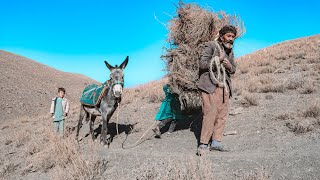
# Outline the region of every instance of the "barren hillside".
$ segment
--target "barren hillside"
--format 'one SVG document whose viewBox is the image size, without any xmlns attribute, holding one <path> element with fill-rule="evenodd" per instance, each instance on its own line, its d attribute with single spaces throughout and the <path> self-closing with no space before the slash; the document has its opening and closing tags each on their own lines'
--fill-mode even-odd
<svg viewBox="0 0 320 180">
<path fill-rule="evenodd" d="M 232 151 L 227 153 L 209 152 L 203 157 L 196 157 L 196 151 L 201 125 L 201 114 L 197 113 L 179 121 L 177 130 L 171 135 L 164 133 L 161 139 L 154 139 L 152 132 L 145 133 L 154 122 L 154 117 L 164 96 L 162 90 L 165 80 L 151 82 L 135 88 L 126 89 L 121 105 L 112 118 L 109 128 L 110 146 L 106 148 L 95 142 L 88 136 L 89 126 L 84 124 L 80 134 L 82 139 L 78 144 L 74 140 L 74 133 L 71 128 L 77 125 L 78 107 L 73 108 L 67 123 L 68 137 L 61 141 L 51 133 L 52 125 L 47 116 L 40 114 L 32 118 L 19 116 L 0 123 L 0 178 L 9 179 L 319 179 L 320 175 L 320 99 L 320 34 L 277 44 L 237 59 L 238 68 L 233 80 L 235 90 L 225 131 L 237 131 L 236 135 L 223 136 L 223 144 Z M 142 143 L 134 147 L 129 147 L 145 134 Z M 115 124 L 118 120 L 120 133 L 116 135 Z M 100 131 L 98 118 L 95 128 L 98 136 Z M 48 90 L 44 85 L 44 92 L 51 93 L 51 85 Z M 21 74 L 29 79 L 32 74 L 26 71 L 29 75 Z M 36 102 L 45 104 L 47 100 L 43 100 Z M 15 66 L 6 69 L 11 72 Z M 69 86 L 71 91 L 78 92 Z M 7 77 L 11 78 L 10 73 Z"/>
<path fill-rule="evenodd" d="M 42 114 L 47 113 L 50 105 L 50 99 L 54 97 L 57 93 L 57 87 L 64 87 L 67 91 L 67 98 L 71 100 L 72 104 L 74 104 L 78 102 L 82 91 L 86 84 L 95 82 L 94 80 L 79 74 L 65 73 L 23 57 L 7 52 L 0 50 L 0 87 L 1 91 L 0 100 L 0 113 L 1 115 L 0 122 L 6 119 L 9 119 L 25 115 L 26 116 L 36 116 Z"/>
</svg>

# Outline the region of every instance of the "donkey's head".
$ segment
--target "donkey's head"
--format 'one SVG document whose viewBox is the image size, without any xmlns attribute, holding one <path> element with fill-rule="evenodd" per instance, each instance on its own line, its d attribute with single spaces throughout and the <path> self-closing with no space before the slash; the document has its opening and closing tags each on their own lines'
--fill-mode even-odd
<svg viewBox="0 0 320 180">
<path fill-rule="evenodd" d="M 114 96 L 117 98 L 121 97 L 123 91 L 124 81 L 124 75 L 123 68 L 124 70 L 128 62 L 129 58 L 128 55 L 122 64 L 119 66 L 116 65 L 115 67 L 111 66 L 110 64 L 105 61 L 104 61 L 107 67 L 110 71 L 110 78 L 112 91 Z"/>
</svg>

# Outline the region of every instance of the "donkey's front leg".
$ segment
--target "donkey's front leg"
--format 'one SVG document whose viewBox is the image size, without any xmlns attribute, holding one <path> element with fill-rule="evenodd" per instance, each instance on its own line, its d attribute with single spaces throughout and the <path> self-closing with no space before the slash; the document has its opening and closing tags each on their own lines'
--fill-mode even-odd
<svg viewBox="0 0 320 180">
<path fill-rule="evenodd" d="M 102 145 L 106 145 L 107 143 L 107 138 L 108 126 L 107 128 L 108 122 L 108 118 L 107 113 L 104 113 L 102 116 L 102 122 L 103 120 L 102 125 L 101 134 L 100 138 L 100 142 Z"/>
</svg>

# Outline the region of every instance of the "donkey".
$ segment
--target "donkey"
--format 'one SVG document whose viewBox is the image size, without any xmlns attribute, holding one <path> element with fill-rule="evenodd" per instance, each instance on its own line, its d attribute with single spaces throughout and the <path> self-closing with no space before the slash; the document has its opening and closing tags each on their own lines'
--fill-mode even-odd
<svg viewBox="0 0 320 180">
<path fill-rule="evenodd" d="M 85 116 L 87 121 L 89 121 L 90 133 L 94 141 L 96 137 L 93 130 L 94 122 L 97 116 L 102 116 L 102 127 L 100 139 L 100 143 L 103 145 L 107 145 L 107 137 L 108 127 L 107 127 L 109 120 L 118 106 L 118 103 L 120 103 L 123 90 L 124 80 L 124 73 L 123 71 L 127 65 L 129 59 L 128 55 L 119 67 L 116 64 L 115 68 L 105 61 L 104 60 L 105 64 L 110 71 L 110 79 L 106 83 L 107 89 L 104 94 L 101 100 L 100 106 L 98 107 L 87 106 L 81 103 L 79 120 L 77 128 L 76 139 L 78 141 L 79 132 L 82 125 L 82 121 Z M 90 114 L 90 119 L 88 118 Z"/>
</svg>

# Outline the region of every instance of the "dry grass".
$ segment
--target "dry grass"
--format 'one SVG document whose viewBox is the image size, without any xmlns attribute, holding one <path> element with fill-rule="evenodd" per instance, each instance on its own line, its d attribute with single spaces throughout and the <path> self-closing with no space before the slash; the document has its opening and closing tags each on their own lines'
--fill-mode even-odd
<svg viewBox="0 0 320 180">
<path fill-rule="evenodd" d="M 291 78 L 290 76 L 286 82 L 285 81 L 286 87 L 287 89 L 292 90 L 293 90 L 303 87 L 304 83 L 303 79 L 302 78 L 302 77 L 295 76 L 291 76 Z"/>
<path fill-rule="evenodd" d="M 274 80 L 276 79 L 269 75 L 268 76 L 264 76 L 254 77 L 249 80 L 246 86 L 246 90 L 247 90 L 250 92 L 267 93 L 271 92 L 272 93 L 281 93 L 285 92 L 285 88 L 284 84 L 280 81 Z"/>
<path fill-rule="evenodd" d="M 265 85 L 260 87 L 258 92 L 265 93 L 284 93 L 285 91 L 285 86 L 281 83 L 277 83 L 279 84 L 271 84 Z"/>
<path fill-rule="evenodd" d="M 16 170 L 18 166 L 19 165 L 12 164 L 14 163 L 10 163 L 6 165 L 4 165 L 4 166 L 0 171 L 0 178 L 5 178 L 9 175 L 16 171 Z"/>
<path fill-rule="evenodd" d="M 244 107 L 257 106 L 259 105 L 258 96 L 254 94 L 246 92 L 242 94 L 242 98 L 243 98 L 241 101 L 241 103 Z"/>
<path fill-rule="evenodd" d="M 313 118 L 318 118 L 320 115 L 320 107 L 319 103 L 314 103 L 311 105 L 306 109 L 302 112 L 302 116 L 306 118 L 310 117 Z"/>
<path fill-rule="evenodd" d="M 243 174 L 239 176 L 241 177 L 237 177 L 236 180 L 267 180 L 271 179 L 271 178 L 266 171 L 262 168 L 257 168 L 257 169 L 247 172 L 241 173 Z"/>
<path fill-rule="evenodd" d="M 284 112 L 282 113 L 281 113 L 277 115 L 276 114 L 276 119 L 283 120 L 288 120 L 296 118 L 295 117 L 294 113 L 292 112 Z"/>
<path fill-rule="evenodd" d="M 41 131 L 43 132 L 42 137 L 37 136 L 33 137 L 33 141 L 29 145 L 26 152 L 27 159 L 27 165 L 23 172 L 25 174 L 32 172 L 38 172 L 47 173 L 51 174 L 53 180 L 54 179 L 97 179 L 102 178 L 102 175 L 105 171 L 107 166 L 107 161 L 104 159 L 97 159 L 95 155 L 91 156 L 87 155 L 81 153 L 78 148 L 78 144 L 71 138 L 67 138 L 63 139 L 53 133 L 51 128 L 46 127 Z"/>
<path fill-rule="evenodd" d="M 257 68 L 255 72 L 255 75 L 258 76 L 262 74 L 267 74 L 274 73 L 276 69 L 275 67 L 269 65 L 261 68 Z"/>
<path fill-rule="evenodd" d="M 314 123 L 315 123 L 313 119 L 312 119 L 306 118 L 308 119 L 303 119 L 299 121 L 293 121 L 289 122 L 286 124 L 288 128 L 292 130 L 293 132 L 298 134 L 302 133 L 306 133 L 313 130 L 314 128 Z"/>
<path fill-rule="evenodd" d="M 317 89 L 316 84 L 315 82 L 309 79 L 307 79 L 304 83 L 304 85 L 297 90 L 302 94 L 310 94 L 315 93 Z"/>
<path fill-rule="evenodd" d="M 165 95 L 163 91 L 163 84 L 164 86 L 166 82 L 167 84 L 167 80 L 168 79 L 164 78 L 158 81 L 153 81 L 143 85 L 138 86 L 134 88 L 126 89 L 125 90 L 123 95 L 122 104 L 129 104 L 134 103 L 139 100 L 146 99 L 149 101 L 147 102 L 156 103 L 160 102 L 164 99 Z"/>
<path fill-rule="evenodd" d="M 273 97 L 271 94 L 267 94 L 265 97 L 265 99 L 270 100 L 274 99 L 273 98 Z"/>
<path fill-rule="evenodd" d="M 140 180 L 150 180 L 161 179 L 165 180 L 178 179 L 188 180 L 189 179 L 197 179 L 210 180 L 214 176 L 212 167 L 212 163 L 208 159 L 202 158 L 199 159 L 194 157 L 189 157 L 187 161 L 180 162 L 179 160 L 170 160 L 152 161 L 148 163 L 144 163 L 136 169 L 134 173 L 135 175 L 135 179 Z"/>
</svg>

